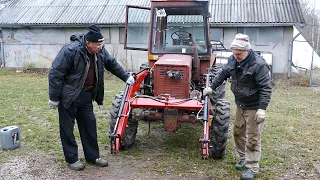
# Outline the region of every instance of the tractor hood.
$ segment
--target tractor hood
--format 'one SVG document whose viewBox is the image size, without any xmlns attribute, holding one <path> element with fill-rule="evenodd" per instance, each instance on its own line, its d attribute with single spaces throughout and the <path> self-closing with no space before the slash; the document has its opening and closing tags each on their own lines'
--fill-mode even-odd
<svg viewBox="0 0 320 180">
<path fill-rule="evenodd" d="M 161 57 L 157 61 L 154 66 L 154 95 L 157 96 L 165 94 L 175 98 L 189 98 L 192 64 L 192 57 L 189 55 L 170 54 L 166 54 Z"/>
<path fill-rule="evenodd" d="M 192 61 L 192 57 L 190 55 L 174 54 L 165 54 L 159 58 L 155 64 L 156 65 L 167 65 L 178 66 L 176 65 L 182 66 L 186 65 L 187 66 L 191 66 Z"/>
</svg>

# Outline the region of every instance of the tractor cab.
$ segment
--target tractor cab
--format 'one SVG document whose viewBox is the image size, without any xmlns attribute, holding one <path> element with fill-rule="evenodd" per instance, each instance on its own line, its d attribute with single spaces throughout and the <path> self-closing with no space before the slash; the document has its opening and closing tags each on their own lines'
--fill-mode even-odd
<svg viewBox="0 0 320 180">
<path fill-rule="evenodd" d="M 153 67 L 154 63 L 166 54 L 176 54 L 193 56 L 193 76 L 197 76 L 196 80 L 199 78 L 200 72 L 205 73 L 205 69 L 211 67 L 213 63 L 211 56 L 211 46 L 209 40 L 209 33 L 208 20 L 209 16 L 208 9 L 208 0 L 153 0 L 151 3 L 151 8 L 132 6 L 127 6 L 125 49 L 141 50 L 148 51 L 149 66 Z M 201 60 L 205 62 L 196 62 Z"/>
<path fill-rule="evenodd" d="M 193 55 L 192 46 L 192 41 L 194 39 L 197 50 L 199 54 L 209 54 L 208 42 L 208 38 L 207 25 L 206 19 L 207 15 L 205 6 L 200 5 L 196 6 L 192 5 L 193 6 L 188 5 L 181 7 L 170 6 L 166 7 L 164 5 L 160 5 L 155 7 L 152 16 L 151 34 L 150 49 L 150 53 L 155 54 L 186 54 Z"/>
</svg>

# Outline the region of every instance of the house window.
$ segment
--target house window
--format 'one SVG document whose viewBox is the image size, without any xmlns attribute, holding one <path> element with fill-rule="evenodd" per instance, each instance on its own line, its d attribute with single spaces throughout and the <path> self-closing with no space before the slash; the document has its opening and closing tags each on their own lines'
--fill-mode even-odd
<svg viewBox="0 0 320 180">
<path fill-rule="evenodd" d="M 224 29 L 222 28 L 210 28 L 210 42 L 212 46 L 212 49 L 215 50 L 220 50 L 225 49 L 224 45 L 223 44 Z"/>
<path fill-rule="evenodd" d="M 149 32 L 149 28 L 148 24 L 135 24 L 135 26 L 131 26 L 127 27 L 130 28 L 130 31 L 127 32 L 127 43 L 130 44 L 139 44 L 143 46 L 147 47 L 148 38 Z"/>
<path fill-rule="evenodd" d="M 246 34 L 249 36 L 250 42 L 252 45 L 261 46 L 275 45 L 276 44 L 283 41 L 283 28 L 281 27 L 262 27 L 258 28 L 238 28 L 238 32 L 241 33 Z"/>
<path fill-rule="evenodd" d="M 119 30 L 119 42 L 120 44 L 124 44 L 124 40 L 125 34 L 124 35 L 125 31 L 125 28 L 124 27 L 120 27 Z"/>
<path fill-rule="evenodd" d="M 106 44 L 110 44 L 111 43 L 110 32 L 110 28 L 101 28 L 101 32 L 104 38 L 104 43 Z"/>
<path fill-rule="evenodd" d="M 213 41 L 218 41 L 223 42 L 223 28 L 210 28 L 210 40 Z"/>
<path fill-rule="evenodd" d="M 147 45 L 148 35 L 148 33 L 149 27 L 142 28 L 138 27 L 130 27 L 130 30 L 127 38 L 129 38 L 128 44 L 133 44 L 131 43 L 135 42 L 135 44 L 142 44 Z M 124 44 L 125 33 L 125 29 L 124 27 L 120 27 L 119 30 L 119 42 L 120 44 Z"/>
</svg>

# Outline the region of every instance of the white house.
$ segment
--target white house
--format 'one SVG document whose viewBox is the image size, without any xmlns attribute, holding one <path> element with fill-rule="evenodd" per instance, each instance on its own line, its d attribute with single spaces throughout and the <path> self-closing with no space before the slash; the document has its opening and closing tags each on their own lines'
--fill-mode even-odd
<svg viewBox="0 0 320 180">
<path fill-rule="evenodd" d="M 297 68 L 294 68 L 293 66 L 293 71 L 296 72 L 298 71 L 296 70 L 300 70 L 302 69 L 298 67 L 301 67 L 310 70 L 312 61 L 313 58 L 313 68 L 316 67 L 320 68 L 320 58 L 319 56 L 314 50 L 311 46 L 302 35 L 299 35 L 295 40 L 293 43 L 293 50 L 292 61 L 295 66 L 297 66 Z M 298 29 L 294 27 L 294 35 L 298 34 L 300 32 L 297 30 Z"/>
</svg>

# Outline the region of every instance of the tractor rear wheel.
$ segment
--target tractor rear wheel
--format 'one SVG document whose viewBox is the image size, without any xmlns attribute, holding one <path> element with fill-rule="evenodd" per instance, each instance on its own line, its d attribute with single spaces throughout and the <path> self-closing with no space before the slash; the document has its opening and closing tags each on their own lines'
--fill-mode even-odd
<svg viewBox="0 0 320 180">
<path fill-rule="evenodd" d="M 225 154 L 228 137 L 229 126 L 230 120 L 230 102 L 224 99 L 218 99 L 214 109 L 214 116 L 212 120 L 212 123 L 210 127 L 210 137 L 209 135 L 211 148 L 210 151 L 210 156 L 214 159 L 219 159 L 223 158 Z"/>
<path fill-rule="evenodd" d="M 132 118 L 132 114 L 133 113 L 129 112 L 129 116 L 127 125 L 125 130 L 124 135 L 121 139 L 121 144 L 120 149 L 127 149 L 132 145 L 134 144 L 136 137 L 138 125 L 138 121 Z M 112 109 L 110 112 L 110 134 L 113 133 L 116 124 L 117 118 L 117 116 L 120 108 L 121 102 L 121 100 L 123 96 L 123 92 L 119 92 L 114 98 L 112 105 Z"/>
</svg>

